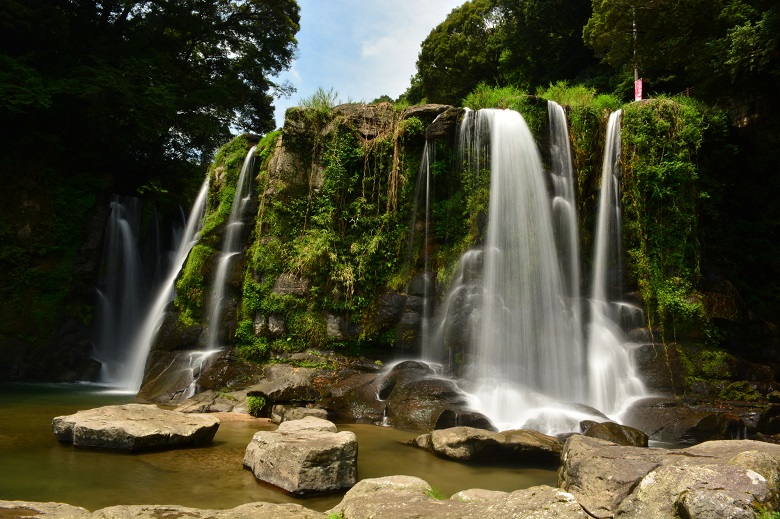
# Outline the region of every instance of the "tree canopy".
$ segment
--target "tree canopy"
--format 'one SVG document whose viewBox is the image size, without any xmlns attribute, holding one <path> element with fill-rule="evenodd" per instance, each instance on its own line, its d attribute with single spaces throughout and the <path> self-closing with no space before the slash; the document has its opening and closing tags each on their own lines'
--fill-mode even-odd
<svg viewBox="0 0 780 519">
<path fill-rule="evenodd" d="M 422 44 L 417 63 L 417 72 L 407 96 L 413 102 L 424 98 L 431 102 L 443 102 L 457 104 L 481 82 L 496 86 L 511 85 L 530 90 L 560 80 L 573 79 L 596 63 L 591 50 L 586 48 L 582 40 L 582 28 L 591 13 L 589 0 L 471 0 L 451 12 L 445 21 L 433 29 Z"/>
<path fill-rule="evenodd" d="M 0 0 L 0 110 L 4 143 L 11 150 L 29 152 L 43 145 L 61 157 L 60 170 L 69 156 L 81 168 L 110 171 L 135 177 L 133 184 L 145 182 L 143 171 L 168 169 L 209 159 L 211 152 L 237 130 L 267 131 L 274 128 L 272 98 L 286 89 L 270 79 L 289 66 L 295 54 L 300 8 L 295 0 Z"/>
</svg>

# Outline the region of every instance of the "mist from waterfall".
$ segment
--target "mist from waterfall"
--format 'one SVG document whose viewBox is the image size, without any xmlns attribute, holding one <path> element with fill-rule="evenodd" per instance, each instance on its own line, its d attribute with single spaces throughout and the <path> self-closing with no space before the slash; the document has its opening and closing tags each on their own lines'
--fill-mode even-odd
<svg viewBox="0 0 780 519">
<path fill-rule="evenodd" d="M 545 171 L 534 137 L 520 114 L 510 110 L 467 111 L 461 126 L 459 155 L 468 175 L 490 174 L 490 196 L 485 241 L 462 255 L 445 299 L 439 304 L 436 321 L 424 338 L 426 358 L 434 360 L 444 359 L 470 396 L 472 408 L 487 415 L 499 429 L 529 428 L 552 434 L 577 430 L 582 419 L 603 420 L 602 412 L 615 419 L 626 404 L 645 392 L 634 373 L 618 327 L 608 312 L 595 310 L 597 297 L 606 303 L 612 300 L 596 292 L 590 302 L 591 320 L 585 327 L 584 320 L 575 181 L 564 110 L 556 104 L 549 103 L 551 161 L 549 171 Z M 599 228 L 596 242 L 619 248 L 619 233 L 607 238 Z M 619 133 L 608 145 L 613 166 L 619 158 Z M 614 191 L 610 191 L 612 203 L 600 209 L 619 216 L 619 201 Z M 593 280 L 602 279 L 613 265 L 596 262 Z"/>
</svg>

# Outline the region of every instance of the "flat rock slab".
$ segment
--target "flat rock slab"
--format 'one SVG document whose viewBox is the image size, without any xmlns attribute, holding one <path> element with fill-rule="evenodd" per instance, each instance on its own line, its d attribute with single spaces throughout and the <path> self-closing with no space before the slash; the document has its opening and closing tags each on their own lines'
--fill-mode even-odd
<svg viewBox="0 0 780 519">
<path fill-rule="evenodd" d="M 380 478 L 362 480 L 346 493 L 342 501 L 326 513 L 349 519 L 394 519 L 399 518 L 458 519 L 590 519 L 571 494 L 550 486 L 538 486 L 509 493 L 474 489 L 457 493 L 449 499 L 441 500 L 430 497 L 432 489 L 424 480 L 411 476 L 391 476 Z"/>
<path fill-rule="evenodd" d="M 72 415 L 62 416 L 54 418 L 52 424 L 55 436 L 60 442 L 73 444 L 73 446 L 134 452 L 148 450 L 157 450 L 199 446 L 211 442 L 220 424 L 219 419 L 213 416 L 163 410 L 154 405 L 134 404 L 125 404 L 80 411 Z"/>
<path fill-rule="evenodd" d="M 300 420 L 283 422 L 276 431 L 261 431 L 256 433 L 247 447 L 243 463 L 260 480 L 297 494 L 308 494 L 332 491 L 351 487 L 357 482 L 357 459 L 358 445 L 354 433 L 348 431 L 336 432 L 336 426 L 327 420 L 311 417 L 307 417 Z"/>
<path fill-rule="evenodd" d="M 0 517 L 33 517 L 51 519 L 160 519 L 164 518 L 213 519 L 323 519 L 323 514 L 295 504 L 275 504 L 262 502 L 248 503 L 227 510 L 201 509 L 175 505 L 126 505 L 107 507 L 90 513 L 87 509 L 59 503 L 13 501 L 0 501 Z"/>
</svg>

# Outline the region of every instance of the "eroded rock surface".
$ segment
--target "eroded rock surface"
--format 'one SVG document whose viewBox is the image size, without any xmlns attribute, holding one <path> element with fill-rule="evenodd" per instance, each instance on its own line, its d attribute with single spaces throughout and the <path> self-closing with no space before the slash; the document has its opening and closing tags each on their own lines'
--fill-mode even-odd
<svg viewBox="0 0 780 519">
<path fill-rule="evenodd" d="M 276 431 L 261 431 L 256 433 L 247 447 L 243 463 L 260 480 L 297 494 L 308 494 L 332 491 L 351 487 L 357 482 L 357 459 L 358 445 L 354 433 L 348 431 L 336 432 L 336 426 L 331 422 L 318 418 L 306 417 L 302 419 L 283 422 Z"/>
<path fill-rule="evenodd" d="M 54 418 L 52 424 L 55 435 L 60 442 L 71 443 L 75 446 L 136 452 L 146 450 L 167 449 L 198 446 L 211 442 L 219 427 L 220 420 L 213 416 L 162 410 L 155 405 L 137 404 L 125 404 L 80 411 L 74 414 Z"/>
</svg>

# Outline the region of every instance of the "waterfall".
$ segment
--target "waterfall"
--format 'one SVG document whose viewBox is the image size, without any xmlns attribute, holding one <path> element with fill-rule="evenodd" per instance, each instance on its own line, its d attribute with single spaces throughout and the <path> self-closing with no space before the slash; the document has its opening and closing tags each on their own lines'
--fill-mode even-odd
<svg viewBox="0 0 780 519">
<path fill-rule="evenodd" d="M 476 398 L 477 406 L 502 429 L 517 422 L 518 411 L 538 406 L 537 395 L 564 401 L 577 401 L 584 393 L 582 345 L 576 343 L 574 325 L 562 303 L 564 279 L 559 266 L 551 208 L 540 157 L 532 133 L 518 112 L 504 110 L 481 110 L 477 116 L 486 119 L 490 129 L 490 158 L 491 180 L 487 236 L 483 251 L 483 297 L 480 320 L 474 334 L 471 356 L 474 383 L 471 392 Z"/>
<path fill-rule="evenodd" d="M 110 213 L 106 226 L 101 265 L 97 290 L 96 321 L 98 325 L 95 336 L 96 356 L 102 365 L 100 377 L 102 381 L 113 384 L 120 380 L 129 355 L 130 345 L 143 317 L 141 310 L 148 302 L 155 275 L 155 265 L 144 265 L 143 257 L 167 257 L 159 238 L 159 219 L 151 218 L 147 239 L 142 240 L 142 203 L 138 198 L 114 195 L 110 202 Z"/>
<path fill-rule="evenodd" d="M 215 351 L 221 349 L 220 335 L 223 331 L 222 321 L 224 317 L 225 310 L 224 306 L 228 271 L 234 257 L 243 252 L 242 240 L 243 222 L 245 210 L 251 199 L 251 172 L 254 165 L 255 147 L 253 146 L 247 153 L 238 178 L 230 213 L 225 231 L 221 252 L 219 256 L 208 313 L 209 332 L 208 337 L 208 351 Z"/>
<path fill-rule="evenodd" d="M 163 318 L 165 307 L 174 299 L 174 284 L 192 247 L 197 243 L 201 227 L 202 229 L 203 218 L 209 186 L 208 176 L 204 181 L 187 219 L 184 231 L 179 240 L 179 244 L 164 281 L 160 284 L 154 301 L 148 308 L 144 319 L 130 343 L 130 353 L 123 370 L 122 378 L 116 382 L 120 388 L 134 392 L 138 391 L 143 380 L 145 364 L 152 343 L 156 335 Z"/>
<path fill-rule="evenodd" d="M 490 194 L 485 242 L 462 255 L 448 292 L 437 313 L 427 346 L 442 358 L 460 356 L 463 364 L 449 370 L 461 377 L 459 384 L 469 393 L 472 407 L 488 416 L 499 429 L 530 428 L 551 434 L 578 430 L 581 419 L 603 420 L 602 412 L 617 418 L 626 404 L 644 392 L 635 376 L 618 327 L 608 315 L 606 288 L 594 288 L 594 299 L 605 302 L 603 313 L 593 301 L 586 343 L 583 322 L 578 228 L 575 181 L 564 110 L 556 104 L 549 103 L 551 162 L 547 177 L 534 138 L 520 113 L 506 110 L 484 110 L 466 113 L 460 132 L 460 157 L 468 175 L 490 174 Z M 609 173 L 608 207 L 603 202 L 600 209 L 612 215 L 610 222 L 620 221 L 616 174 Z M 600 286 L 615 263 L 596 260 L 593 278 Z M 596 248 L 619 246 L 620 239 L 606 237 L 600 223 Z M 619 133 L 607 147 L 613 150 L 605 164 L 613 165 L 619 160 Z M 615 135 L 619 114 L 609 133 Z"/>
<path fill-rule="evenodd" d="M 158 212 L 153 208 L 145 238 L 141 239 L 142 232 L 141 219 L 143 204 L 138 198 L 114 196 L 111 201 L 111 211 L 106 228 L 98 295 L 97 316 L 98 329 L 96 339 L 97 358 L 102 364 L 100 378 L 102 382 L 125 391 L 137 391 L 141 384 L 146 357 L 161 320 L 164 308 L 173 299 L 173 284 L 194 241 L 198 231 L 208 189 L 208 182 L 203 185 L 183 232 L 177 224 L 172 227 L 170 240 L 164 239 Z M 169 250 L 166 241 L 176 249 Z"/>
<path fill-rule="evenodd" d="M 645 393 L 643 385 L 635 374 L 629 355 L 625 348 L 623 332 L 618 324 L 620 320 L 619 309 L 624 305 L 614 300 L 621 295 L 622 253 L 622 243 L 620 192 L 620 130 L 621 110 L 610 114 L 608 123 L 604 154 L 593 262 L 591 310 L 591 318 L 588 328 L 588 348 L 589 388 L 592 405 L 609 415 L 619 416 L 627 404 Z"/>
<path fill-rule="evenodd" d="M 577 214 L 575 177 L 572 163 L 568 127 L 565 112 L 562 107 L 553 101 L 548 101 L 548 114 L 550 133 L 551 175 L 553 190 L 553 212 L 555 233 L 562 272 L 565 278 L 564 291 L 573 321 L 576 344 L 582 344 L 580 284 L 581 284 L 579 238 Z"/>
</svg>

